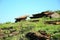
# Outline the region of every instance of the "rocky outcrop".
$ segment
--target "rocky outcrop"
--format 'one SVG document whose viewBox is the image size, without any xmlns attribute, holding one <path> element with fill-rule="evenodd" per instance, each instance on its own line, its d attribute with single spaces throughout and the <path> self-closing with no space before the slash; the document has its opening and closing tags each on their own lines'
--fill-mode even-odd
<svg viewBox="0 0 60 40">
<path fill-rule="evenodd" d="M 60 20 L 55 20 L 57 21 L 45 21 L 45 24 L 49 24 L 60 25 Z"/>
<path fill-rule="evenodd" d="M 20 16 L 22 17 L 15 18 L 15 22 L 20 22 L 22 20 L 26 20 L 27 18 L 27 16 Z"/>
<path fill-rule="evenodd" d="M 50 40 L 50 35 L 48 34 L 44 31 L 39 30 L 38 32 L 30 32 L 26 34 L 26 37 L 30 40 Z"/>
<path fill-rule="evenodd" d="M 46 12 L 42 12 L 37 14 L 33 14 L 33 17 L 29 17 L 32 19 L 37 18 L 47 17 L 52 18 L 60 18 L 60 14 L 59 14 L 55 12 L 45 11 Z"/>
</svg>

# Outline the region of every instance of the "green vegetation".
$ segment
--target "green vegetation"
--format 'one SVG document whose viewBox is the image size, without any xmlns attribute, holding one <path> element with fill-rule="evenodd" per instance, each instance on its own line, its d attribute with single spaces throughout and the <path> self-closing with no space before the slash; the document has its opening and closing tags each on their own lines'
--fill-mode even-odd
<svg viewBox="0 0 60 40">
<path fill-rule="evenodd" d="M 28 40 L 25 36 L 26 33 L 31 31 L 32 33 L 32 31 L 45 30 L 49 35 L 50 33 L 52 38 L 53 36 L 53 40 L 59 40 L 60 38 L 60 25 L 47 24 L 43 23 L 48 20 L 48 21 L 53 20 L 60 20 L 60 19 L 56 18 L 49 19 L 51 18 L 48 17 L 45 17 L 41 18 L 36 18 L 40 21 L 38 22 L 30 22 L 30 20 L 34 20 L 35 19 L 25 20 L 27 21 L 22 21 L 15 23 L 8 22 L 1 24 L 0 23 L 0 28 L 6 28 L 13 27 L 14 30 L 15 28 L 16 32 L 19 32 L 18 35 L 8 36 L 10 32 L 9 28 L 8 30 L 6 30 L 4 29 L 2 32 L 5 33 L 6 38 L 5 36 L 5 38 L 0 38 L 0 40 Z M 56 12 L 59 12 L 60 13 L 59 11 Z M 0 33 L 1 33 L 1 32 L 0 32 Z"/>
<path fill-rule="evenodd" d="M 19 31 L 19 34 L 14 36 L 10 37 L 7 36 L 4 40 L 19 40 L 24 39 L 22 40 L 27 40 L 27 38 L 25 38 L 25 34 L 30 31 L 33 31 L 44 30 L 48 33 L 52 35 L 54 38 L 60 38 L 60 35 L 59 37 L 60 33 L 60 25 L 54 25 L 48 24 L 44 24 L 44 21 L 46 21 L 46 19 L 49 20 L 58 20 L 60 19 L 55 19 L 51 18 L 53 19 L 45 18 L 44 17 L 42 18 L 37 19 L 40 21 L 38 22 L 29 22 L 29 20 L 25 21 L 23 21 L 15 23 L 8 23 L 0 24 L 0 28 L 13 27 L 15 29 L 17 30 L 15 31 Z M 5 33 L 7 33 L 6 36 L 9 32 L 9 30 L 5 30 Z M 33 20 L 33 19 L 32 18 L 32 20 Z M 56 35 L 55 36 L 55 34 L 56 34 Z M 56 36 L 57 36 L 58 37 L 56 37 Z M 58 33 L 59 33 L 59 34 L 58 34 Z"/>
</svg>

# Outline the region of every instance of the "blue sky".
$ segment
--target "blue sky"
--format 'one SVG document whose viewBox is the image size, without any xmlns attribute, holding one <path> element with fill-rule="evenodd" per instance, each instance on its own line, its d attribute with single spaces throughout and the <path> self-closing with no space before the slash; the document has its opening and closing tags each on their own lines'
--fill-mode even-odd
<svg viewBox="0 0 60 40">
<path fill-rule="evenodd" d="M 14 18 L 24 15 L 28 15 L 29 13 L 29 15 L 40 12 L 48 10 L 56 10 L 60 9 L 60 0 L 0 0 L 0 23 L 6 22 L 11 21 L 9 22 L 14 22 L 15 21 Z"/>
</svg>

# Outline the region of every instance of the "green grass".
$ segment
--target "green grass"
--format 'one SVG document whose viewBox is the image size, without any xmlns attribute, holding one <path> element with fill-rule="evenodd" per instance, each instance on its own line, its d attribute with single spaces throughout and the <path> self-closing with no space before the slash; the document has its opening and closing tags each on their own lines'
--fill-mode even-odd
<svg viewBox="0 0 60 40">
<path fill-rule="evenodd" d="M 44 18 L 38 18 L 39 22 L 29 22 L 29 20 L 25 21 L 18 22 L 16 23 L 12 23 L 8 22 L 6 23 L 0 24 L 0 28 L 11 27 L 12 27 L 21 33 L 18 34 L 18 35 L 10 37 L 8 37 L 4 40 L 19 40 L 24 39 L 22 40 L 27 40 L 25 36 L 26 33 L 32 31 L 45 30 L 45 31 L 53 36 L 55 36 L 56 39 L 57 37 L 60 38 L 60 25 L 56 25 L 44 24 L 44 20 L 45 21 L 49 20 L 47 21 L 54 20 L 60 20 L 58 19 L 53 18 L 51 19 L 47 17 L 47 18 L 42 17 Z M 35 19 L 30 19 L 33 20 Z M 56 31 L 56 35 L 55 33 Z M 59 36 L 58 34 L 59 32 Z M 5 30 L 5 32 L 6 32 L 6 31 Z"/>
</svg>

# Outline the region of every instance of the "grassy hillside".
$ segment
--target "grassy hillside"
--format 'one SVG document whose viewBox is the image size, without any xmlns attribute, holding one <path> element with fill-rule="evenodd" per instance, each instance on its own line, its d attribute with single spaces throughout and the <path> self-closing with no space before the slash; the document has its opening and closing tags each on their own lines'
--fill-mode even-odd
<svg viewBox="0 0 60 40">
<path fill-rule="evenodd" d="M 31 19 L 26 21 L 22 21 L 15 23 L 8 22 L 1 24 L 0 23 L 0 28 L 3 28 L 1 29 L 5 28 L 13 27 L 13 29 L 17 32 L 19 33 L 16 35 L 13 34 L 12 36 L 7 36 L 10 34 L 10 30 L 8 29 L 1 30 L 3 31 L 0 30 L 1 31 L 0 33 L 2 32 L 3 34 L 4 32 L 5 36 L 4 38 L 0 38 L 0 40 L 30 40 L 26 38 L 25 35 L 27 33 L 31 31 L 31 32 L 40 30 L 44 30 L 49 34 L 51 34 L 54 39 L 57 40 L 58 39 L 59 40 L 60 38 L 60 25 L 47 24 L 43 23 L 48 20 L 48 21 L 53 20 L 60 20 L 58 19 L 54 18 L 56 19 L 53 18 L 51 19 L 47 17 L 48 18 L 42 17 L 44 18 L 38 18 L 39 22 L 30 22 L 30 20 L 34 20 L 35 19 Z M 1 36 L 0 35 L 0 37 L 1 37 Z"/>
</svg>

